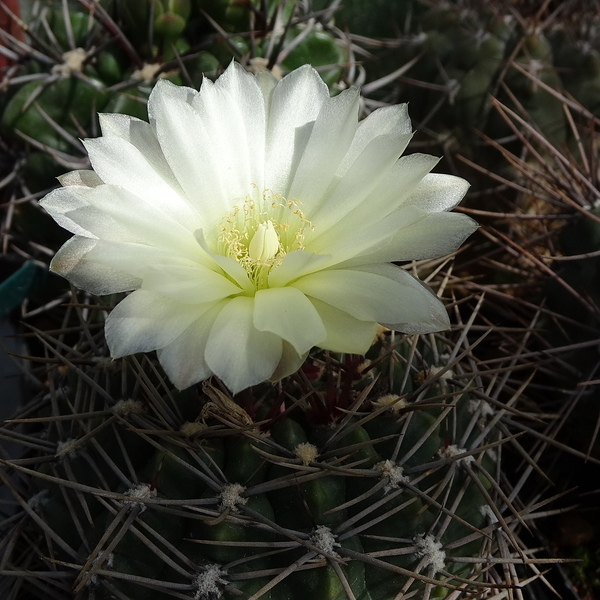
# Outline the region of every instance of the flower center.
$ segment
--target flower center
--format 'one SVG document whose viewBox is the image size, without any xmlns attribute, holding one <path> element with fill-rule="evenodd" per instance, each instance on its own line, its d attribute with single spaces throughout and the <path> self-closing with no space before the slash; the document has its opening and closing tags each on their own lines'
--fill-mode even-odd
<svg viewBox="0 0 600 600">
<path fill-rule="evenodd" d="M 220 221 L 217 253 L 234 259 L 243 266 L 257 290 L 268 287 L 268 276 L 271 269 L 279 265 L 287 253 L 297 250 L 303 250 L 306 233 L 313 230 L 313 226 L 300 209 L 298 200 L 288 200 L 265 189 L 260 195 L 256 189 L 255 194 L 247 196 L 243 204 L 237 205 Z"/>
</svg>

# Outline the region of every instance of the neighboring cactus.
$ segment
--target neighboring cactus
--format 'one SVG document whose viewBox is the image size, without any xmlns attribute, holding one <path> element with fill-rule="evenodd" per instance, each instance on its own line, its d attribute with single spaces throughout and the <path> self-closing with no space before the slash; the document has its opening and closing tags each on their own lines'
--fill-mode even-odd
<svg viewBox="0 0 600 600">
<path fill-rule="evenodd" d="M 325 67 L 326 81 L 332 86 L 340 77 L 346 57 L 341 40 L 321 23 L 327 11 L 319 17 L 313 17 L 294 2 L 242 3 L 215 2 L 204 5 L 186 0 L 106 0 L 56 1 L 48 0 L 35 5 L 38 9 L 24 34 L 27 44 L 4 32 L 0 40 L 18 59 L 2 82 L 8 92 L 0 102 L 2 113 L 0 132 L 11 144 L 26 151 L 24 177 L 28 186 L 35 192 L 55 185 L 54 178 L 67 169 L 87 165 L 79 138 L 97 135 L 97 112 L 117 112 L 145 119 L 147 98 L 157 78 L 167 77 L 176 83 L 199 86 L 204 73 L 216 74 L 235 57 L 254 70 L 270 66 L 282 74 L 306 63 Z M 247 34 L 253 25 L 260 24 L 261 28 Z M 222 18 L 217 24 L 213 16 Z"/>
<path fill-rule="evenodd" d="M 348 1 L 337 16 L 338 23 L 347 23 L 352 33 L 387 39 L 374 39 L 372 43 L 360 37 L 360 42 L 375 53 L 372 64 L 368 62 L 370 78 L 383 77 L 404 65 L 411 67 L 398 74 L 392 91 L 389 86 L 384 87 L 385 100 L 400 98 L 410 101 L 415 122 L 436 143 L 471 157 L 480 152 L 481 140 L 475 135 L 477 130 L 495 139 L 510 135 L 510 130 L 497 115 L 490 101 L 491 95 L 528 118 L 556 145 L 566 141 L 569 129 L 560 101 L 545 86 L 559 92 L 565 89 L 593 113 L 600 105 L 599 70 L 597 31 L 600 15 L 596 3 L 577 0 L 564 1 L 558 11 L 548 4 L 534 8 L 527 2 L 460 0 L 433 2 L 426 0 L 411 0 L 392 7 L 387 3 L 375 3 L 369 19 L 363 19 L 360 1 Z"/>
</svg>

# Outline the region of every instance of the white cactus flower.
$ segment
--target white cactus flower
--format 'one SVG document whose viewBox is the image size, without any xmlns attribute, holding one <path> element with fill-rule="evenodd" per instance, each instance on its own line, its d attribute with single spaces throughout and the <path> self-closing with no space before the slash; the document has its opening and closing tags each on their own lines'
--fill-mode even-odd
<svg viewBox="0 0 600 600">
<path fill-rule="evenodd" d="M 456 176 L 429 173 L 438 159 L 421 153 L 401 157 L 412 135 L 406 105 L 384 107 L 358 122 L 359 92 L 351 88 L 331 98 L 324 82 L 311 66 L 301 67 L 279 81 L 266 71 L 253 75 L 234 62 L 215 83 L 205 79 L 199 92 L 159 80 L 148 101 L 149 123 L 125 115 L 101 114 L 102 137 L 84 141 L 94 171 L 76 171 L 59 178 L 63 187 L 48 194 L 40 203 L 59 224 L 75 234 L 58 252 L 50 267 L 79 287 L 98 295 L 132 291 L 108 316 L 105 331 L 112 358 L 156 350 L 161 364 L 175 386 L 182 389 L 215 374 L 235 393 L 265 380 L 276 380 L 297 370 L 313 346 L 340 352 L 365 354 L 380 324 L 407 333 L 423 333 L 447 329 L 450 323 L 443 305 L 429 289 L 394 262 L 439 257 L 454 251 L 477 226 L 468 216 L 449 212 L 463 197 L 469 184 Z"/>
</svg>

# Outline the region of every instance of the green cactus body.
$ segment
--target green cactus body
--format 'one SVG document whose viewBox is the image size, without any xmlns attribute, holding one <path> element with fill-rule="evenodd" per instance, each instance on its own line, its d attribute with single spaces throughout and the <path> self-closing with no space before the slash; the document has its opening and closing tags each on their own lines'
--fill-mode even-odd
<svg viewBox="0 0 600 600">
<path fill-rule="evenodd" d="M 408 407 L 381 412 L 379 403 L 364 404 L 363 416 L 323 425 L 312 423 L 310 413 L 298 410 L 259 429 L 248 426 L 245 431 L 212 420 L 182 423 L 181 429 L 138 435 L 140 425 L 147 417 L 140 402 L 119 405 L 104 416 L 91 416 L 85 430 L 96 431 L 95 443 L 79 444 L 71 437 L 59 444 L 59 458 L 46 457 L 39 465 L 34 510 L 64 547 L 55 549 L 62 560 L 73 561 L 72 551 L 83 558 L 96 555 L 100 571 L 86 584 L 91 598 L 111 598 L 112 589 L 130 598 L 165 598 L 170 585 L 192 589 L 207 584 L 203 577 L 215 576 L 213 583 L 224 598 L 236 598 L 233 589 L 273 600 L 286 599 L 344 600 L 347 589 L 363 600 L 392 600 L 402 589 L 413 590 L 423 586 L 420 575 L 435 579 L 437 570 L 447 568 L 431 560 L 420 546 L 425 538 L 443 562 L 445 544 L 456 546 L 447 556 L 461 556 L 465 548 L 473 555 L 480 550 L 484 537 L 463 546 L 460 541 L 483 525 L 486 501 L 459 462 L 444 453 L 448 430 L 461 437 L 468 428 L 476 430 L 467 395 L 453 404 L 426 408 Z M 170 411 L 194 413 L 195 395 L 177 397 Z M 271 587 L 272 577 L 291 569 L 281 583 Z M 203 584 L 184 576 L 191 565 Z M 86 487 L 79 493 L 63 482 L 75 482 Z M 215 413 L 227 422 L 226 406 Z M 448 522 L 436 533 L 446 516 Z M 195 598 L 213 598 L 196 593 Z M 448 573 L 457 572 L 451 564 Z"/>
</svg>

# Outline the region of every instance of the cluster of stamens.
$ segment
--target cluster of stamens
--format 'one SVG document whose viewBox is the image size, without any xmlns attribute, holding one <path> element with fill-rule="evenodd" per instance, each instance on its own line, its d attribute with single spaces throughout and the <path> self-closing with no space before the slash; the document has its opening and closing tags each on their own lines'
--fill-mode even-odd
<svg viewBox="0 0 600 600">
<path fill-rule="evenodd" d="M 289 200 L 266 189 L 261 195 L 257 191 L 253 196 L 248 195 L 242 205 L 236 205 L 229 214 L 222 219 L 219 227 L 217 253 L 234 259 L 243 267 L 257 290 L 268 287 L 268 278 L 270 271 L 281 263 L 286 254 L 295 250 L 303 250 L 306 233 L 314 228 L 299 207 L 300 202 L 295 199 Z"/>
</svg>

